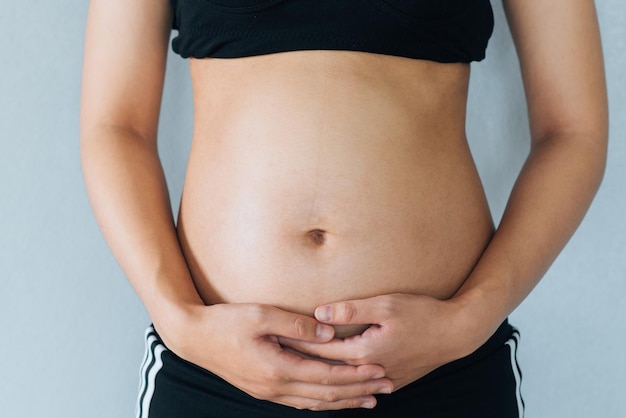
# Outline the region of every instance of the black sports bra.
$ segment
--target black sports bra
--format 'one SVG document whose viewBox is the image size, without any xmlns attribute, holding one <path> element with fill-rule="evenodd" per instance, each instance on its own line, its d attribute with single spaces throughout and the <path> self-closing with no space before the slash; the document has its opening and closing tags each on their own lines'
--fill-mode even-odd
<svg viewBox="0 0 626 418">
<path fill-rule="evenodd" d="M 316 49 L 361 51 L 443 62 L 468 62 L 482 60 L 493 29 L 493 16 L 490 0 L 170 0 L 173 12 L 173 28 L 179 31 L 172 43 L 174 51 L 184 57 L 203 57 L 233 58 L 287 51 Z"/>
</svg>

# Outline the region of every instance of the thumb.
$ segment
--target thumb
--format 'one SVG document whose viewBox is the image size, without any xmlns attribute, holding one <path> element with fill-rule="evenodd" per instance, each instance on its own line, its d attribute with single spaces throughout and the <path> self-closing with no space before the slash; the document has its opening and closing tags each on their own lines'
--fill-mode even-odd
<svg viewBox="0 0 626 418">
<path fill-rule="evenodd" d="M 321 306 L 315 309 L 315 318 L 321 322 L 328 324 L 338 325 L 359 324 L 380 324 L 383 319 L 384 312 L 389 302 L 385 296 L 378 296 L 370 298 L 338 302 Z"/>
<path fill-rule="evenodd" d="M 260 335 L 270 335 L 282 337 L 286 337 L 291 339 L 319 343 L 330 341 L 334 336 L 334 327 L 321 323 L 309 316 L 285 311 L 275 307 L 265 306 L 263 312 L 258 322 L 258 330 Z"/>
</svg>

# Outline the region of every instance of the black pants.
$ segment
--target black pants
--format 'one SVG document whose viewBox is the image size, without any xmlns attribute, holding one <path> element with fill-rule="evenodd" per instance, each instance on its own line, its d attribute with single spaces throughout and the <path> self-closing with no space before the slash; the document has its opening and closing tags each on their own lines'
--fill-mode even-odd
<svg viewBox="0 0 626 418">
<path fill-rule="evenodd" d="M 521 374 L 515 357 L 520 334 L 505 321 L 488 341 L 471 355 L 442 366 L 415 382 L 389 395 L 377 395 L 378 403 L 374 410 L 356 409 L 316 412 L 292 408 L 253 398 L 212 373 L 180 358 L 167 349 L 153 328 L 149 327 L 146 333 L 146 355 L 141 371 L 141 383 L 137 411 L 137 418 L 233 418 L 238 417 L 280 418 L 330 417 L 433 418 L 523 418 L 523 403 L 520 392 Z"/>
</svg>

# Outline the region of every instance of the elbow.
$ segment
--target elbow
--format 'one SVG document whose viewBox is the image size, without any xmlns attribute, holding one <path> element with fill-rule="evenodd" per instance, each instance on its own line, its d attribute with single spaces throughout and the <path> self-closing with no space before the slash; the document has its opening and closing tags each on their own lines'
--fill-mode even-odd
<svg viewBox="0 0 626 418">
<path fill-rule="evenodd" d="M 81 124 L 80 133 L 80 152 L 82 164 L 85 164 L 90 158 L 109 151 L 113 149 L 122 152 L 133 152 L 137 150 L 141 150 L 145 152 L 157 154 L 157 147 L 156 132 L 147 134 L 130 125 L 105 122 L 96 123 Z"/>
<path fill-rule="evenodd" d="M 533 136 L 531 144 L 531 155 L 537 156 L 541 159 L 546 158 L 558 164 L 563 164 L 561 168 L 570 167 L 566 170 L 572 170 L 573 175 L 593 189 L 599 188 L 606 170 L 608 153 L 608 125 L 601 123 L 591 127 L 583 128 L 561 129 L 542 135 Z"/>
<path fill-rule="evenodd" d="M 590 169 L 597 181 L 597 186 L 599 186 L 604 176 L 606 170 L 608 155 L 608 143 L 609 139 L 608 130 L 608 123 L 593 129 L 581 133 L 577 140 L 582 148 L 581 152 L 586 153 L 587 157 L 589 160 Z"/>
</svg>

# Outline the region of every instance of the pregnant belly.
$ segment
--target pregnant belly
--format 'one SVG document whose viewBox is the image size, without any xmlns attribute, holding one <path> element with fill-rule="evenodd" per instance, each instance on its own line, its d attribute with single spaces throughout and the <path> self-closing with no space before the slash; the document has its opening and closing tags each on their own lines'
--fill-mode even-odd
<svg viewBox="0 0 626 418">
<path fill-rule="evenodd" d="M 462 106 L 438 101 L 438 96 L 461 104 L 465 97 L 425 92 L 408 95 L 404 88 L 385 85 L 372 75 L 368 79 L 349 72 L 310 71 L 312 64 L 308 62 L 305 83 L 295 77 L 298 68 L 287 68 L 284 73 L 256 71 L 264 77 L 246 84 L 247 76 L 240 76 L 235 87 L 222 80 L 214 86 L 230 86 L 222 96 L 217 87 L 211 90 L 214 106 L 196 102 L 196 126 L 179 215 L 178 230 L 181 244 L 198 290 L 205 303 L 265 303 L 298 313 L 312 314 L 316 306 L 330 302 L 397 292 L 423 294 L 443 299 L 450 297 L 467 277 L 490 238 L 493 228 L 485 197 L 464 136 Z M 434 120 L 433 114 L 445 115 Z M 321 74 L 317 80 L 310 74 Z"/>
<path fill-rule="evenodd" d="M 306 158 L 284 158 L 273 149 L 285 149 L 286 145 L 274 143 L 265 147 L 214 151 L 198 165 L 191 161 L 179 216 L 179 236 L 198 290 L 207 304 L 248 302 L 269 304 L 292 311 L 311 314 L 316 306 L 329 302 L 396 292 L 426 294 L 443 299 L 450 297 L 466 278 L 488 241 L 493 229 L 480 184 L 473 169 L 449 156 L 438 162 L 432 156 L 425 162 L 413 161 L 398 148 L 395 162 L 384 162 L 366 153 L 353 151 L 343 159 L 329 149 L 312 161 Z"/>
</svg>

